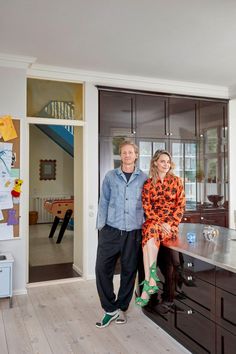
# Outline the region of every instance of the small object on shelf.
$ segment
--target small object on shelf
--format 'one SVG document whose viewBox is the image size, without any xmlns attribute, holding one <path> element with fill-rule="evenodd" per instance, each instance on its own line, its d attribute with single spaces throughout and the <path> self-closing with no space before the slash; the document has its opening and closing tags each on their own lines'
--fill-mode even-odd
<svg viewBox="0 0 236 354">
<path fill-rule="evenodd" d="M 217 207 L 219 206 L 218 204 L 221 200 L 222 202 L 223 196 L 219 195 L 208 195 L 207 197 L 209 201 L 213 203 L 213 207 Z"/>
<path fill-rule="evenodd" d="M 219 235 L 219 230 L 217 229 L 212 226 L 205 226 L 203 230 L 203 235 L 205 240 L 208 241 L 214 241 L 215 237 Z"/>
<path fill-rule="evenodd" d="M 187 239 L 189 243 L 194 243 L 196 239 L 196 233 L 194 232 L 188 232 L 187 235 Z"/>
</svg>

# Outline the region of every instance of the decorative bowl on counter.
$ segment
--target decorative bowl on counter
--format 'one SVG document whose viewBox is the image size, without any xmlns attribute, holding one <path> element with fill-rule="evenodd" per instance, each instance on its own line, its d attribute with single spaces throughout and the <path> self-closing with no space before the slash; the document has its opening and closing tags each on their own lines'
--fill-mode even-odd
<svg viewBox="0 0 236 354">
<path fill-rule="evenodd" d="M 223 196 L 219 195 L 208 195 L 207 197 L 209 201 L 213 203 L 213 207 L 217 207 L 219 206 L 218 204 L 221 200 L 222 202 Z"/>
</svg>

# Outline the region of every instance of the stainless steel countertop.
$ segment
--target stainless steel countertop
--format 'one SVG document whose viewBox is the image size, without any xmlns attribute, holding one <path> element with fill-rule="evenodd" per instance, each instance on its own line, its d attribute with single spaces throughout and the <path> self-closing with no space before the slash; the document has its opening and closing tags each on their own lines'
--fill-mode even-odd
<svg viewBox="0 0 236 354">
<path fill-rule="evenodd" d="M 183 253 L 194 257 L 232 272 L 236 273 L 236 232 L 235 230 L 217 226 L 213 227 L 219 230 L 219 235 L 215 237 L 214 241 L 206 241 L 203 236 L 203 228 L 210 225 L 184 223 L 180 224 L 179 231 L 179 237 L 177 240 L 165 242 L 164 245 L 170 248 Z M 187 239 L 187 232 L 192 232 L 196 234 L 196 239 L 194 243 L 189 243 Z"/>
</svg>

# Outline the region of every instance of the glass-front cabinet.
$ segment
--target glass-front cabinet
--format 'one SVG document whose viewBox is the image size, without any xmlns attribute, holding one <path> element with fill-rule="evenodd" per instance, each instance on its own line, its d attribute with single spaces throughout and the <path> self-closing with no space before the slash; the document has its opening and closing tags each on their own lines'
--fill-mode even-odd
<svg viewBox="0 0 236 354">
<path fill-rule="evenodd" d="M 171 150 L 173 161 L 175 164 L 175 168 L 174 173 L 178 176 L 182 178 L 184 184 L 186 199 L 186 210 L 196 210 L 198 197 L 197 196 L 197 182 L 196 178 L 197 172 L 196 168 L 197 156 L 197 142 L 171 142 Z"/>
<path fill-rule="evenodd" d="M 126 138 L 131 139 L 139 146 L 139 156 L 138 165 L 145 173 L 149 173 L 151 159 L 156 150 L 165 149 L 171 152 L 175 166 L 174 173 L 183 179 L 186 197 L 186 212 L 182 222 L 198 222 L 214 224 L 224 226 L 228 226 L 228 142 L 227 119 L 227 101 L 173 96 L 135 92 L 114 91 L 99 88 L 100 148 L 100 183 L 103 179 L 105 174 L 109 170 L 119 166 L 119 154 L 118 147 L 120 142 Z"/>
</svg>

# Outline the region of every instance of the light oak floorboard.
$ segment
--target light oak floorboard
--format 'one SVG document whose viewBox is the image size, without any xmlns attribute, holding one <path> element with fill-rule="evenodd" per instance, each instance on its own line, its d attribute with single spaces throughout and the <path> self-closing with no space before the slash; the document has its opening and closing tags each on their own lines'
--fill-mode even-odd
<svg viewBox="0 0 236 354">
<path fill-rule="evenodd" d="M 28 295 L 22 295 L 14 298 L 14 305 L 12 309 L 6 307 L 0 308 L 0 339 L 4 349 L 0 354 L 19 354 L 23 353 L 42 354 L 152 354 L 172 353 L 177 354 L 189 353 L 188 351 L 145 316 L 140 309 L 135 306 L 133 299 L 128 312 L 128 322 L 123 325 L 118 325 L 113 322 L 107 328 L 101 329 L 96 328 L 95 323 L 101 319 L 103 315 L 96 289 L 95 280 L 51 285 L 47 285 L 28 289 Z M 116 277 L 116 289 L 119 281 Z"/>
<path fill-rule="evenodd" d="M 31 345 L 29 336 L 25 327 L 23 319 L 22 319 L 20 311 L 18 307 L 9 309 L 3 310 L 3 320 L 5 329 L 6 337 L 7 344 L 9 353 L 14 354 L 21 354 L 19 353 L 29 354 L 33 353 L 33 349 Z"/>
<path fill-rule="evenodd" d="M 1 349 L 0 350 L 1 354 L 8 354 L 7 344 L 6 339 L 4 326 L 2 312 L 0 309 L 0 345 Z"/>
<path fill-rule="evenodd" d="M 33 349 L 33 353 L 37 353 L 52 354 L 49 343 L 48 342 L 45 335 L 44 330 L 41 326 L 39 321 L 36 315 L 36 313 L 30 300 L 28 296 L 17 296 L 16 299 L 18 306 L 20 310 L 21 316 L 24 322 L 24 324 L 31 342 L 32 347 Z"/>
</svg>

